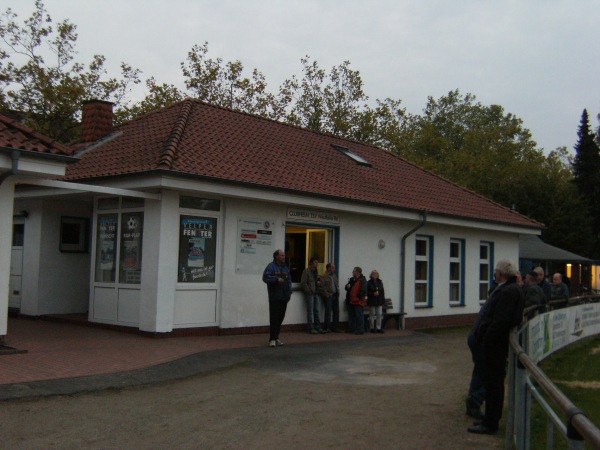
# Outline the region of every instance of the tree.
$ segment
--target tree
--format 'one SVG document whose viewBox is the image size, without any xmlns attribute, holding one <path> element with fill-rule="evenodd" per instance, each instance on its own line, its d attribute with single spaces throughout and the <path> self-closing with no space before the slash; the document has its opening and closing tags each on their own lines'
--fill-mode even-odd
<svg viewBox="0 0 600 450">
<path fill-rule="evenodd" d="M 307 56 L 301 60 L 304 76 L 300 81 L 294 76 L 284 82 L 280 88 L 278 98 L 279 105 L 285 112 L 284 118 L 287 122 L 319 132 L 327 133 L 342 137 L 351 137 L 360 133 L 359 128 L 363 105 L 368 99 L 363 90 L 363 83 L 359 72 L 351 69 L 349 61 L 333 67 L 328 74 L 320 67 L 316 61 L 309 61 L 311 57 Z"/>
<path fill-rule="evenodd" d="M 572 166 L 573 170 L 573 180 L 580 194 L 585 201 L 585 204 L 593 222 L 593 232 L 595 239 L 591 256 L 600 258 L 600 149 L 595 141 L 595 137 L 590 128 L 588 112 L 584 108 L 581 118 L 578 133 L 578 140 L 574 148 L 576 153 Z"/>
<path fill-rule="evenodd" d="M 121 78 L 106 78 L 105 57 L 96 54 L 87 66 L 75 61 L 76 26 L 67 20 L 60 22 L 54 26 L 51 17 L 46 11 L 42 0 L 36 0 L 33 14 L 20 25 L 17 21 L 17 17 L 9 7 L 0 18 L 0 109 L 13 110 L 23 116 L 25 124 L 64 143 L 72 141 L 78 137 L 81 104 L 86 100 L 95 99 L 112 101 L 117 107 L 126 103 L 131 86 L 139 82 L 139 71 L 124 63 L 121 64 Z"/>
<path fill-rule="evenodd" d="M 145 81 L 148 93 L 144 99 L 130 106 L 124 105 L 115 112 L 115 123 L 121 123 L 133 119 L 144 114 L 164 108 L 185 98 L 185 93 L 181 91 L 175 86 L 171 84 L 158 84 L 153 76 L 149 79 Z"/>
<path fill-rule="evenodd" d="M 251 78 L 241 77 L 245 66 L 239 61 L 232 61 L 224 64 L 221 58 L 213 59 L 207 58 L 208 44 L 206 41 L 202 46 L 194 45 L 188 54 L 187 61 L 180 64 L 185 78 L 185 85 L 195 98 L 212 104 L 267 117 L 275 117 L 275 111 L 273 107 L 274 100 L 273 95 L 267 92 L 267 85 L 264 75 L 257 70 L 253 69 Z"/>
</svg>

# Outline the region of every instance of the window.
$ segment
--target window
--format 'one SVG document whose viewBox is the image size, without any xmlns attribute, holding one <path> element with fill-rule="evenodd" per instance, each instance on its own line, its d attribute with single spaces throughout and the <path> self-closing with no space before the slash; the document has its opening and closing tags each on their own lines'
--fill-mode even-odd
<svg viewBox="0 0 600 450">
<path fill-rule="evenodd" d="M 23 247 L 24 243 L 24 224 L 20 223 L 22 224 L 13 224 L 12 246 L 15 247 Z"/>
<path fill-rule="evenodd" d="M 314 226 L 287 225 L 286 230 L 285 243 L 286 263 L 289 267 L 293 283 L 299 283 L 301 278 L 302 271 L 308 266 L 309 259 L 314 256 L 319 260 L 318 273 L 325 273 L 325 265 L 329 262 L 334 262 L 333 250 L 334 230 L 330 228 L 318 228 Z"/>
<path fill-rule="evenodd" d="M 83 253 L 88 251 L 88 219 L 84 218 L 68 217 L 61 217 L 60 235 L 59 248 L 61 252 L 74 252 Z"/>
<path fill-rule="evenodd" d="M 334 148 L 350 158 L 360 165 L 362 165 L 370 167 L 372 163 L 370 163 L 366 160 L 349 149 L 349 148 L 333 144 L 332 145 Z"/>
<path fill-rule="evenodd" d="M 220 202 L 219 200 L 203 198 L 187 196 L 182 195 L 179 200 L 179 204 L 180 208 L 189 209 L 194 209 L 212 211 L 220 211 Z"/>
<path fill-rule="evenodd" d="M 488 293 L 493 279 L 493 243 L 489 242 L 480 242 L 479 269 L 479 301 L 484 302 L 487 298 Z"/>
<path fill-rule="evenodd" d="M 140 284 L 141 280 L 142 247 L 143 227 L 143 222 L 144 216 L 143 212 L 121 213 L 120 253 L 119 276 L 119 282 L 127 284 Z"/>
<path fill-rule="evenodd" d="M 183 283 L 214 283 L 215 279 L 217 230 L 217 218 L 211 217 L 201 217 L 189 215 L 180 215 L 179 238 L 178 282 Z"/>
<path fill-rule="evenodd" d="M 103 211 L 96 216 L 95 282 L 112 283 L 117 281 L 122 284 L 137 285 L 141 284 L 143 229 L 144 215 L 143 211 L 144 199 L 125 197 L 98 198 L 97 207 L 98 211 Z"/>
<path fill-rule="evenodd" d="M 451 305 L 464 305 L 464 252 L 465 244 L 464 240 L 456 239 L 450 239 L 449 282 L 449 301 Z"/>
<path fill-rule="evenodd" d="M 431 306 L 432 294 L 432 269 L 433 237 L 429 236 L 417 236 L 415 243 L 415 306 Z"/>
<path fill-rule="evenodd" d="M 97 216 L 96 260 L 95 267 L 95 282 L 115 282 L 115 275 L 118 222 L 118 214 L 102 214 Z"/>
</svg>

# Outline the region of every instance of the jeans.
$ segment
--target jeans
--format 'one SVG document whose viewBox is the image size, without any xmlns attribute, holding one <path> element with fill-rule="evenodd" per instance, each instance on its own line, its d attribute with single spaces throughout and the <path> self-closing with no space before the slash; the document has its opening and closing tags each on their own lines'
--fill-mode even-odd
<svg viewBox="0 0 600 450">
<path fill-rule="evenodd" d="M 321 330 L 320 315 L 319 306 L 320 298 L 318 294 L 305 294 L 306 308 L 307 319 L 307 323 L 309 331 L 313 330 L 313 329 L 318 331 Z"/>
<path fill-rule="evenodd" d="M 339 323 L 339 296 L 337 293 L 330 297 L 325 300 L 325 314 L 324 325 L 325 329 L 328 329 L 333 331 L 338 329 Z M 333 314 L 333 319 L 331 318 Z"/>
<path fill-rule="evenodd" d="M 375 329 L 382 330 L 383 307 L 381 306 L 369 306 L 369 315 L 370 329 Z"/>
<path fill-rule="evenodd" d="M 364 309 L 362 305 L 349 304 L 349 331 L 352 331 L 356 333 L 364 333 L 365 322 Z"/>
</svg>

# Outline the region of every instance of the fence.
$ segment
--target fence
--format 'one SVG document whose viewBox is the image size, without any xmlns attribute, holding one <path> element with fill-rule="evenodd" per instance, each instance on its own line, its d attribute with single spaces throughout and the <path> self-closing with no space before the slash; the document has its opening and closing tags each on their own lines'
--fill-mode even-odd
<svg viewBox="0 0 600 450">
<path fill-rule="evenodd" d="M 583 338 L 600 334 L 600 295 L 570 298 L 567 306 L 559 303 L 550 304 L 550 311 L 533 317 L 518 330 L 511 333 L 510 341 L 508 402 L 505 449 L 529 450 L 531 439 L 531 410 L 532 400 L 537 400 L 547 418 L 546 445 L 547 449 L 554 449 L 554 430 L 558 430 L 566 439 L 569 449 L 584 449 L 584 442 L 594 449 L 600 449 L 600 430 L 585 416 L 584 412 L 575 405 L 560 391 L 536 364 L 555 351 Z M 539 389 L 554 402 L 558 411 L 554 410 L 543 396 Z M 534 310 L 525 311 L 525 316 L 530 317 Z M 560 415 L 566 418 L 561 420 Z"/>
</svg>

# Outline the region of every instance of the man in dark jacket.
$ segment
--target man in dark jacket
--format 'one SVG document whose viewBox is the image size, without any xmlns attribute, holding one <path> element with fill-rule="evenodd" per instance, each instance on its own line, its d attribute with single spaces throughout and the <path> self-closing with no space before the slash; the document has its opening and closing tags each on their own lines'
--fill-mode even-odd
<svg viewBox="0 0 600 450">
<path fill-rule="evenodd" d="M 292 285 L 290 273 L 285 263 L 285 254 L 283 250 L 279 249 L 274 252 L 273 256 L 273 260 L 264 270 L 262 279 L 267 285 L 269 304 L 270 336 L 268 345 L 272 347 L 284 345 L 279 339 L 281 325 L 284 319 L 288 303 L 291 297 Z"/>
<path fill-rule="evenodd" d="M 533 271 L 528 272 L 526 276 L 525 295 L 525 308 L 536 306 L 540 307 L 544 304 L 545 295 L 537 280 L 537 272 Z M 534 311 L 530 311 L 527 315 L 528 320 L 532 318 L 539 313 L 539 309 Z"/>
<path fill-rule="evenodd" d="M 367 285 L 367 281 L 365 277 L 362 273 L 362 268 L 356 266 L 353 270 L 352 275 L 345 287 L 346 291 L 346 302 L 348 306 L 348 325 L 347 332 L 352 332 L 355 334 L 364 334 L 364 308 L 366 305 Z"/>
<path fill-rule="evenodd" d="M 551 285 L 545 278 L 545 274 L 544 270 L 540 265 L 532 270 L 534 270 L 538 276 L 538 283 L 540 287 L 544 293 L 544 300 L 542 304 L 542 308 L 540 309 L 540 313 L 545 312 L 547 305 L 551 298 Z"/>
<path fill-rule="evenodd" d="M 494 434 L 498 431 L 499 421 L 501 417 L 504 399 L 504 382 L 508 352 L 508 343 L 510 330 L 521 322 L 524 305 L 524 292 L 516 282 L 515 275 L 517 271 L 515 264 L 508 260 L 502 260 L 497 263 L 495 270 L 495 278 L 498 283 L 497 287 L 489 296 L 482 308 L 472 331 L 474 343 L 483 355 L 483 378 L 485 389 L 485 414 L 481 422 L 476 422 L 474 426 L 468 428 L 469 432 L 481 434 Z"/>
</svg>

